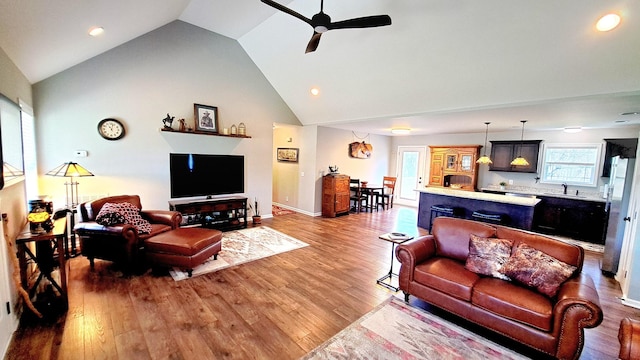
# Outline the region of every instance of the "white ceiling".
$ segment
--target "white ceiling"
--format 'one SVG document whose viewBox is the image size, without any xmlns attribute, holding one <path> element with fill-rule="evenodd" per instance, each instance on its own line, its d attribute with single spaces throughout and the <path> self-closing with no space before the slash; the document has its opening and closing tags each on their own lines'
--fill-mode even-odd
<svg viewBox="0 0 640 360">
<path fill-rule="evenodd" d="M 178 19 L 238 40 L 242 46 L 304 125 L 316 124 L 378 134 L 388 134 L 391 127 L 410 127 L 414 135 L 454 132 L 484 132 L 484 121 L 491 121 L 491 132 L 519 128 L 521 119 L 528 119 L 527 129 L 550 130 L 570 126 L 597 128 L 639 125 L 640 115 L 620 116 L 621 112 L 640 112 L 640 0 L 536 0 L 373 0 L 325 0 L 324 10 L 334 21 L 363 16 L 389 14 L 394 22 L 391 26 L 377 28 L 332 30 L 324 34 L 316 52 L 305 55 L 304 50 L 313 32 L 310 26 L 292 16 L 279 12 L 257 0 L 67 0 L 60 2 L 45 0 L 0 0 L 0 46 L 33 84 L 163 25 Z M 597 18 L 612 10 L 624 18 L 620 27 L 606 34 L 593 30 Z M 320 0 L 275 0 L 310 18 L 319 11 Z M 104 26 L 106 33 L 97 38 L 88 37 L 87 30 L 94 25 Z M 322 91 L 316 98 L 308 92 L 315 85 Z"/>
</svg>

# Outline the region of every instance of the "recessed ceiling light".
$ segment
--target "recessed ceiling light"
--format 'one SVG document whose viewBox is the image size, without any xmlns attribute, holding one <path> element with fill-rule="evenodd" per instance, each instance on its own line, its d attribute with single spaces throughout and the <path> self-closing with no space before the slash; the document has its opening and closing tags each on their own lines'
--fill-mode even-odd
<svg viewBox="0 0 640 360">
<path fill-rule="evenodd" d="M 96 37 L 104 33 L 104 28 L 102 27 L 95 26 L 91 28 L 90 28 L 88 32 L 90 36 Z"/>
<path fill-rule="evenodd" d="M 599 19 L 596 25 L 596 29 L 599 31 L 604 32 L 609 31 L 617 27 L 620 23 L 621 19 L 619 15 L 612 13 L 605 15 Z"/>
<path fill-rule="evenodd" d="M 582 131 L 582 128 L 578 126 L 574 127 L 565 127 L 563 130 L 564 132 L 569 133 L 577 133 Z"/>
<path fill-rule="evenodd" d="M 314 87 L 310 89 L 311 94 L 314 96 L 318 96 L 320 92 L 320 90 L 318 88 Z"/>
<path fill-rule="evenodd" d="M 392 134 L 401 135 L 405 135 L 409 134 L 411 129 L 407 128 L 395 128 L 391 129 Z"/>
</svg>

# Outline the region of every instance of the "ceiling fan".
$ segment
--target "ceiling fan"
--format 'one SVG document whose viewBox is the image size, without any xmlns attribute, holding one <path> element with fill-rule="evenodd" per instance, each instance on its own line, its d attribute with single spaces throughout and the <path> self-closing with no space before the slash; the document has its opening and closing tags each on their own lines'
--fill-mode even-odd
<svg viewBox="0 0 640 360">
<path fill-rule="evenodd" d="M 321 10 L 310 19 L 272 0 L 261 0 L 262 2 L 279 10 L 295 17 L 309 24 L 314 28 L 314 33 L 307 46 L 305 53 L 313 52 L 317 49 L 322 33 L 329 30 L 349 28 L 365 28 L 391 25 L 391 18 L 387 15 L 367 16 L 340 21 L 332 22 L 330 16 L 323 12 L 323 0 L 321 0 Z"/>
</svg>

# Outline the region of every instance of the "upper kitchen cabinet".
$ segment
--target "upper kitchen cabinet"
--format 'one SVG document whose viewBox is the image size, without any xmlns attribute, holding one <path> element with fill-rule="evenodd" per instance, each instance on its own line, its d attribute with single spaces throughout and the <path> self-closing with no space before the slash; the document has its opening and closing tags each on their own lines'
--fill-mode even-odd
<svg viewBox="0 0 640 360">
<path fill-rule="evenodd" d="M 624 138 L 622 139 L 604 139 L 606 142 L 606 148 L 602 172 L 602 177 L 609 177 L 611 168 L 611 159 L 616 156 L 620 156 L 623 158 L 636 158 L 636 151 L 638 143 L 638 138 Z"/>
<path fill-rule="evenodd" d="M 495 171 L 533 173 L 537 173 L 537 168 L 540 144 L 542 140 L 526 140 L 522 141 L 491 141 L 491 158 L 493 163 L 489 165 L 489 171 Z M 519 156 L 523 156 L 530 164 L 527 166 L 515 166 L 511 165 L 511 161 Z"/>
</svg>

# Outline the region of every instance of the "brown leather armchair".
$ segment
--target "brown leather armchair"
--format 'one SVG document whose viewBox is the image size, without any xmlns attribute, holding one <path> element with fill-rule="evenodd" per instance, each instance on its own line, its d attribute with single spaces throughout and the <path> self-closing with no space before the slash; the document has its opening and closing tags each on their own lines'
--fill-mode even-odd
<svg viewBox="0 0 640 360">
<path fill-rule="evenodd" d="M 618 337 L 620 344 L 619 358 L 622 360 L 640 359 L 640 321 L 632 318 L 623 318 L 620 323 Z"/>
<path fill-rule="evenodd" d="M 178 228 L 183 216 L 179 212 L 164 210 L 143 210 L 139 196 L 135 195 L 119 195 L 100 199 L 80 204 L 77 209 L 78 220 L 74 230 L 80 240 L 81 251 L 83 255 L 89 259 L 91 268 L 94 269 L 94 258 L 112 261 L 122 264 L 125 272 L 132 272 L 143 258 L 140 253 L 143 248 L 145 239 Z M 140 215 L 151 223 L 151 230 L 149 234 L 138 233 L 137 229 L 131 224 L 119 224 L 111 226 L 104 226 L 95 222 L 96 218 L 105 203 L 121 203 L 127 202 L 142 210 Z"/>
</svg>

